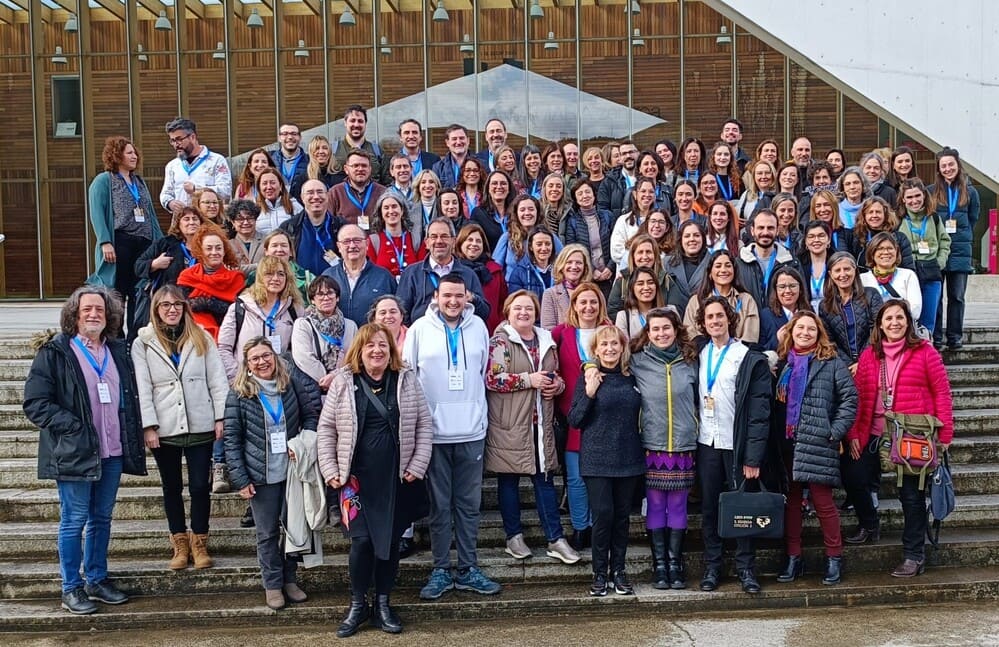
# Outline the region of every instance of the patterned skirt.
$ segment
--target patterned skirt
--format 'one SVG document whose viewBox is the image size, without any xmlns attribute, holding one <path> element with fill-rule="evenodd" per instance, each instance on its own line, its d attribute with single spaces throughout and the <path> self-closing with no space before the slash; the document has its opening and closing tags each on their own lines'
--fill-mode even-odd
<svg viewBox="0 0 999 647">
<path fill-rule="evenodd" d="M 695 455 L 693 451 L 683 452 L 671 452 L 646 450 L 646 467 L 645 484 L 648 489 L 667 491 L 674 491 L 687 490 L 693 487 L 695 476 Z"/>
</svg>

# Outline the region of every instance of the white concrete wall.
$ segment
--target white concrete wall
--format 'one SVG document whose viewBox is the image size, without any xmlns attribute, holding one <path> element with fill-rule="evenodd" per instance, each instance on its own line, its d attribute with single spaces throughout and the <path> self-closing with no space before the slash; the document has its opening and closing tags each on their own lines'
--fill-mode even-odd
<svg viewBox="0 0 999 647">
<path fill-rule="evenodd" d="M 958 148 L 964 161 L 978 171 L 977 178 L 999 189 L 999 53 L 999 0 L 882 0 L 875 2 L 856 0 L 704 0 L 710 6 L 833 85 L 858 102 L 889 120 L 931 148 L 946 144 Z"/>
</svg>

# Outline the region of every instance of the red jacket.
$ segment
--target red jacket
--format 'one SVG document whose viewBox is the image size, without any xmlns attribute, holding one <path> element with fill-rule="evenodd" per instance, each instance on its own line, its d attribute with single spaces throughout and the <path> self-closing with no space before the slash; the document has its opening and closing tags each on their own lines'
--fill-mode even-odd
<svg viewBox="0 0 999 647">
<path fill-rule="evenodd" d="M 491 306 L 490 315 L 486 322 L 488 331 L 492 334 L 500 324 L 504 322 L 503 306 L 508 296 L 508 287 L 504 277 L 503 268 L 493 260 L 487 260 L 485 265 L 492 277 L 490 281 L 482 285 L 484 298 Z"/>
<path fill-rule="evenodd" d="M 933 415 L 944 423 L 939 433 L 939 441 L 947 445 L 952 441 L 954 430 L 952 394 L 946 370 L 939 354 L 929 342 L 923 341 L 917 348 L 904 350 L 896 381 L 892 410 L 899 413 Z M 853 426 L 847 436 L 848 440 L 859 439 L 863 448 L 869 440 L 876 400 L 879 396 L 880 382 L 880 361 L 875 355 L 873 348 L 869 346 L 861 353 L 855 378 L 859 399 L 858 413 Z"/>
<path fill-rule="evenodd" d="M 388 236 L 384 231 L 377 234 L 369 234 L 367 246 L 367 257 L 373 263 L 389 271 L 394 277 L 398 277 L 405 268 L 424 259 L 426 251 L 426 247 L 415 248 L 412 235 L 408 232 L 404 232 L 402 246 L 404 267 L 400 269 L 395 247 L 389 240 Z M 394 245 L 401 245 L 398 241 Z"/>
</svg>

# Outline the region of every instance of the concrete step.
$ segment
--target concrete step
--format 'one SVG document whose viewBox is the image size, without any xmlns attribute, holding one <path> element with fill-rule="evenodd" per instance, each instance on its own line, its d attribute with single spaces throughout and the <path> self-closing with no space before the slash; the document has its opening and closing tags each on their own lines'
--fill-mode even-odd
<svg viewBox="0 0 999 647">
<path fill-rule="evenodd" d="M 149 519 L 128 519 L 121 513 L 125 506 L 122 500 L 130 498 L 123 490 L 114 514 L 110 551 L 113 556 L 135 556 L 165 555 L 168 550 L 168 532 L 164 514 L 158 500 L 152 503 Z M 0 526 L 0 559 L 48 558 L 54 555 L 58 533 L 58 517 L 45 520 L 7 519 Z M 218 514 L 221 507 L 217 498 L 213 503 L 213 515 L 211 519 L 211 544 L 213 552 L 220 554 L 252 554 L 255 544 L 255 530 L 238 527 L 238 517 L 246 508 L 233 500 L 225 512 L 236 513 L 225 516 Z M 994 495 L 962 495 L 957 497 L 957 507 L 946 520 L 947 532 L 975 528 L 999 528 Z M 498 510 L 487 510 L 482 513 L 479 530 L 479 547 L 501 547 L 505 545 L 506 535 Z M 899 532 L 904 524 L 898 499 L 882 497 L 880 505 L 881 523 L 884 533 Z M 524 509 L 521 514 L 524 537 L 534 545 L 543 546 L 545 538 L 535 511 Z M 698 506 L 691 504 L 688 521 L 690 542 L 700 542 L 701 520 Z M 330 529 L 324 533 L 324 544 L 328 552 L 343 552 L 347 544 L 338 531 Z M 645 518 L 633 513 L 630 518 L 630 534 L 637 542 L 645 534 Z M 845 512 L 840 514 L 843 532 L 852 534 L 857 524 L 853 512 Z M 817 518 L 805 519 L 804 532 L 805 537 L 818 537 L 820 533 Z M 428 545 L 425 521 L 417 524 L 418 542 Z M 571 530 L 568 519 L 563 515 L 562 524 L 567 533 Z"/>
<path fill-rule="evenodd" d="M 980 436 L 959 436 L 954 438 L 949 450 L 952 464 L 966 464 L 995 463 L 999 462 L 999 435 L 982 435 Z"/>
<path fill-rule="evenodd" d="M 946 367 L 952 387 L 981 385 L 988 386 L 999 384 L 999 364 L 948 364 Z"/>
<path fill-rule="evenodd" d="M 0 488 L 47 489 L 54 489 L 54 480 L 38 480 L 37 475 L 37 457 L 20 457 L 18 458 L 0 458 Z M 159 487 L 162 483 L 158 468 L 152 457 L 147 456 L 147 469 L 148 473 L 146 476 L 122 475 L 121 487 Z"/>
<path fill-rule="evenodd" d="M 419 601 L 417 588 L 398 588 L 393 595 L 393 605 L 407 627 L 437 628 L 441 619 L 462 621 L 557 616 L 609 614 L 667 614 L 671 617 L 717 612 L 760 611 L 802 607 L 895 606 L 903 599 L 907 605 L 938 604 L 944 602 L 990 602 L 999 597 L 999 567 L 931 568 L 924 575 L 907 581 L 891 578 L 886 571 L 895 563 L 893 559 L 876 574 L 848 575 L 840 586 L 822 586 L 813 575 L 792 584 L 780 585 L 765 577 L 763 593 L 751 596 L 742 593 L 736 581 L 727 578 L 714 593 L 703 593 L 692 588 L 682 591 L 657 591 L 635 576 L 636 596 L 589 597 L 587 584 L 507 584 L 499 595 L 486 598 L 469 592 L 451 592 L 433 603 Z M 333 592 L 309 590 L 310 601 L 275 612 L 264 607 L 262 591 L 167 597 L 137 597 L 124 606 L 114 607 L 102 606 L 93 616 L 74 616 L 61 610 L 57 599 L 0 601 L 0 632 L 70 632 L 177 628 L 182 631 L 193 626 L 222 627 L 336 625 L 347 607 L 348 593 L 342 587 Z M 695 585 L 701 573 L 688 574 Z M 387 644 L 389 639 L 371 637 Z"/>
<path fill-rule="evenodd" d="M 37 457 L 38 437 L 38 431 L 34 428 L 30 429 L 8 429 L 0 430 L 0 458 L 20 458 Z"/>
<path fill-rule="evenodd" d="M 973 327 L 966 327 L 964 333 L 964 343 L 969 344 L 999 344 L 999 327 L 988 327 L 977 326 Z"/>
<path fill-rule="evenodd" d="M 10 381 L 0 381 L 0 404 L 4 404 L 19 405 L 23 403 L 24 397 L 24 380 L 12 380 Z"/>
<path fill-rule="evenodd" d="M 962 465 L 951 463 L 951 470 L 955 491 L 968 495 L 991 495 L 996 496 L 999 502 L 999 464 L 991 463 L 966 464 Z M 896 493 L 897 473 L 885 473 L 882 478 L 881 496 L 886 498 L 895 497 Z M 999 513 L 996 520 L 999 521 Z"/>
<path fill-rule="evenodd" d="M 952 386 L 953 406 L 955 410 L 975 410 L 999 408 L 999 384 L 993 383 L 989 385 Z"/>
<path fill-rule="evenodd" d="M 0 340 L 0 361 L 16 359 L 32 359 L 35 355 L 35 350 L 31 348 L 28 342 L 28 338 L 22 339 L 4 339 Z"/>
<path fill-rule="evenodd" d="M 999 361 L 999 345 L 992 343 L 969 343 L 959 350 L 951 350 L 945 349 L 940 352 L 946 364 L 963 364 L 986 363 Z"/>
<path fill-rule="evenodd" d="M 5 359 L 0 362 L 0 380 L 6 380 L 23 381 L 27 378 L 32 362 L 31 358 L 22 358 L 20 359 Z"/>
<path fill-rule="evenodd" d="M 109 563 L 111 577 L 127 592 L 147 596 L 162 596 L 257 591 L 260 587 L 260 572 L 256 557 L 251 550 L 242 556 L 219 556 L 213 569 L 173 572 L 166 567 L 168 554 L 165 550 L 161 559 L 113 560 Z M 591 578 L 590 555 L 586 553 L 577 565 L 567 565 L 546 556 L 543 546 L 534 546 L 532 559 L 516 560 L 497 548 L 479 550 L 479 564 L 488 575 L 502 584 L 555 583 L 577 584 L 580 588 Z M 0 562 L 0 599 L 18 600 L 56 597 L 61 593 L 58 560 Z M 949 534 L 941 538 L 940 547 L 928 554 L 929 565 L 950 568 L 973 567 L 996 562 L 999 558 L 999 530 L 976 530 Z M 845 548 L 844 555 L 848 574 L 878 573 L 901 558 L 901 537 L 884 536 L 879 544 Z M 310 569 L 300 569 L 300 581 L 306 590 L 340 590 L 348 585 L 348 556 L 346 552 L 324 556 L 324 565 Z M 416 588 L 423 584 L 432 566 L 432 557 L 427 550 L 402 560 L 397 584 L 404 588 Z M 782 541 L 760 542 L 756 552 L 757 572 L 765 577 L 777 574 L 783 565 L 785 551 Z M 631 542 L 627 568 L 636 582 L 644 582 L 651 568 L 649 551 L 646 542 Z M 806 571 L 820 574 L 825 552 L 820 539 L 805 547 Z M 692 579 L 703 571 L 702 553 L 695 549 L 685 553 L 685 564 Z"/>
</svg>

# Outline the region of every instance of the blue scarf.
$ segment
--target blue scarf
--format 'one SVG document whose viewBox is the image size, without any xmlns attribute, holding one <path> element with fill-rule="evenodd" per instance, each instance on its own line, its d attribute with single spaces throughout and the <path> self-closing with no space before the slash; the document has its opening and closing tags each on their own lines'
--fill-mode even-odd
<svg viewBox="0 0 999 647">
<path fill-rule="evenodd" d="M 786 439 L 793 439 L 800 419 L 801 408 L 811 360 L 814 349 L 810 349 L 805 353 L 800 354 L 793 349 L 788 352 L 787 365 L 780 376 L 777 388 L 777 400 L 786 404 Z"/>
</svg>

